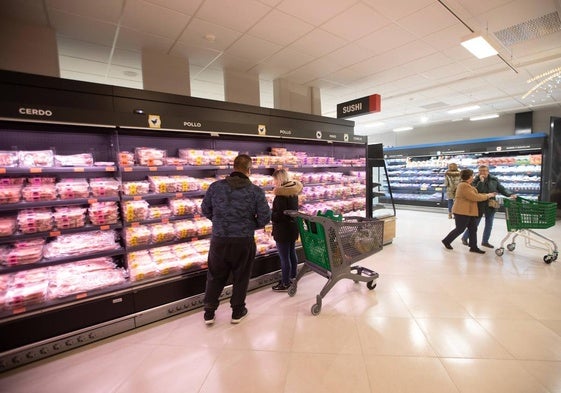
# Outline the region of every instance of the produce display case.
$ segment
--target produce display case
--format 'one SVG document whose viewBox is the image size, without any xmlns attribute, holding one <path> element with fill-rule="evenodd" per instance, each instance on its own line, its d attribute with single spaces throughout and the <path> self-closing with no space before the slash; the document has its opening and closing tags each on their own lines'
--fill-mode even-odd
<svg viewBox="0 0 561 393">
<path fill-rule="evenodd" d="M 232 172 L 231 159 L 241 152 L 254 157 L 253 181 L 268 191 L 272 190 L 271 173 L 282 166 L 305 183 L 307 190 L 301 197 L 302 209 L 312 212 L 329 208 L 342 213 L 365 210 L 365 139 L 353 135 L 351 122 L 227 103 L 0 71 L 1 98 L 0 125 L 2 131 L 0 177 L 4 183 L 17 189 L 0 196 L 1 237 L 0 296 L 0 336 L 9 338 L 0 344 L 0 371 L 5 370 L 201 306 L 206 274 L 206 254 L 212 226 L 197 209 L 209 183 Z M 270 232 L 268 228 L 256 232 L 258 254 L 249 289 L 271 284 L 278 279 L 280 265 Z M 11 162 L 15 152 L 30 152 L 31 165 Z M 38 152 L 51 152 L 54 162 L 43 163 Z M 27 250 L 31 260 L 25 260 L 19 246 L 34 245 L 36 249 Z M 227 298 L 232 290 L 228 286 L 222 295 Z M 158 128 L 154 127 L 154 115 L 158 117 Z M 35 187 L 24 193 L 23 188 Z"/>
</svg>

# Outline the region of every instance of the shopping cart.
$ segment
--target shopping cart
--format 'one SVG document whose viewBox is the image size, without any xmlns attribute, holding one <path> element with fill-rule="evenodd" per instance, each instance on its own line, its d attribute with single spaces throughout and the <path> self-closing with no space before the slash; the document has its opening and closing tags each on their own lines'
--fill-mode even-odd
<svg viewBox="0 0 561 393">
<path fill-rule="evenodd" d="M 557 203 L 535 201 L 519 197 L 514 200 L 506 199 L 504 201 L 506 216 L 506 221 L 508 233 L 501 242 L 500 247 L 495 250 L 496 256 L 502 256 L 504 253 L 504 245 L 512 235 L 512 240 L 505 247 L 510 251 L 514 251 L 516 247 L 516 239 L 519 235 L 524 238 L 526 246 L 530 248 L 537 248 L 547 250 L 547 254 L 543 256 L 543 261 L 548 264 L 556 260 L 558 256 L 558 248 L 556 243 L 552 240 L 532 230 L 549 228 L 555 225 Z"/>
<path fill-rule="evenodd" d="M 357 262 L 381 250 L 383 246 L 383 220 L 367 219 L 360 217 L 349 217 L 335 216 L 332 211 L 328 211 L 324 214 L 319 213 L 315 216 L 304 214 L 297 211 L 285 211 L 286 214 L 294 218 L 297 222 L 305 256 L 304 265 L 289 288 L 288 293 L 292 298 L 296 293 L 299 280 L 309 271 L 313 271 L 328 279 L 321 291 L 316 297 L 316 302 L 311 308 L 311 314 L 318 315 L 321 311 L 322 299 L 338 281 L 345 278 L 352 279 L 355 283 L 365 282 L 370 291 L 376 287 L 376 279 L 380 276 L 375 271 L 359 266 L 351 266 Z"/>
</svg>

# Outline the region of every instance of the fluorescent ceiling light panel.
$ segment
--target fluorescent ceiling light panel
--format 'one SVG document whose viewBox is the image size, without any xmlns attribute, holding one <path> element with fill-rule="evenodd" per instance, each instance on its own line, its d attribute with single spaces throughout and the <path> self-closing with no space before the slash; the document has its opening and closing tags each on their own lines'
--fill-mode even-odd
<svg viewBox="0 0 561 393">
<path fill-rule="evenodd" d="M 486 120 L 487 119 L 498 118 L 499 116 L 499 114 L 495 114 L 497 113 L 493 114 L 483 115 L 480 116 L 470 117 L 470 121 Z"/>
<path fill-rule="evenodd" d="M 401 127 L 393 129 L 394 132 L 399 132 L 408 131 L 413 129 L 413 127 Z"/>
<path fill-rule="evenodd" d="M 463 39 L 461 45 L 463 46 L 475 56 L 479 59 L 486 58 L 498 54 L 497 50 L 494 48 L 484 36 L 478 33 L 474 33 Z"/>
<path fill-rule="evenodd" d="M 481 107 L 478 105 L 470 105 L 472 106 L 468 106 L 455 109 L 447 111 L 448 114 L 454 114 L 467 112 L 479 109 Z"/>
</svg>

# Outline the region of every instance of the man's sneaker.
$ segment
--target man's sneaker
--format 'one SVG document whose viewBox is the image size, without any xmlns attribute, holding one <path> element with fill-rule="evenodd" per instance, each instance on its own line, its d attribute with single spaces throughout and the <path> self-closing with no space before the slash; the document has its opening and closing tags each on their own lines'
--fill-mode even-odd
<svg viewBox="0 0 561 393">
<path fill-rule="evenodd" d="M 290 285 L 286 285 L 281 282 L 278 283 L 272 287 L 273 292 L 274 291 L 281 292 L 287 292 L 290 287 Z"/>
<path fill-rule="evenodd" d="M 215 321 L 215 311 L 213 310 L 205 310 L 204 315 L 204 320 L 206 325 L 213 325 Z"/>
<path fill-rule="evenodd" d="M 245 307 L 239 311 L 234 311 L 232 314 L 231 324 L 237 324 L 239 323 L 247 316 L 248 312 L 247 308 Z"/>
</svg>

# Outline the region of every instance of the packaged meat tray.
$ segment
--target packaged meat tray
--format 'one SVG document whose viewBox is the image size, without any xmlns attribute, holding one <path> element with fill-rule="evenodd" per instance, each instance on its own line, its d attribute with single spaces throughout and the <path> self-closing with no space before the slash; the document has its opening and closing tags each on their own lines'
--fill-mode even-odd
<svg viewBox="0 0 561 393">
<path fill-rule="evenodd" d="M 154 148 L 144 147 L 136 147 L 135 152 L 136 162 L 142 166 L 160 166 L 164 165 L 164 160 L 168 153 L 164 150 Z"/>
<path fill-rule="evenodd" d="M 90 194 L 89 189 L 89 185 L 86 179 L 73 179 L 61 179 L 56 185 L 57 193 L 60 199 L 69 199 L 88 198 Z"/>
<path fill-rule="evenodd" d="M 201 218 L 194 221 L 196 222 L 197 230 L 197 235 L 202 236 L 211 234 L 212 230 L 212 223 L 209 219 L 205 218 Z"/>
<path fill-rule="evenodd" d="M 191 199 L 183 199 L 169 199 L 169 206 L 171 210 L 173 215 L 177 216 L 186 215 L 197 214 L 200 210 L 200 203 L 197 204 L 197 200 Z"/>
<path fill-rule="evenodd" d="M 200 190 L 200 179 L 192 177 L 186 176 L 172 176 L 171 178 L 175 185 L 175 192 L 183 192 L 196 191 Z"/>
<path fill-rule="evenodd" d="M 176 183 L 174 179 L 170 177 L 166 176 L 149 176 L 148 179 L 150 185 L 149 189 L 153 192 L 158 193 L 172 193 L 176 192 Z"/>
<path fill-rule="evenodd" d="M 49 177 L 33 176 L 35 177 L 31 177 L 27 178 L 27 184 L 32 185 L 40 186 L 41 185 L 54 185 L 56 181 L 56 177 Z"/>
<path fill-rule="evenodd" d="M 123 182 L 122 186 L 124 195 L 141 195 L 148 194 L 150 190 L 150 183 L 147 181 L 130 181 L 128 182 Z"/>
<path fill-rule="evenodd" d="M 194 220 L 181 220 L 179 221 L 175 221 L 174 224 L 175 231 L 177 238 L 181 239 L 189 237 L 197 236 L 197 226 Z"/>
<path fill-rule="evenodd" d="M 26 179 L 24 178 L 15 178 L 8 177 L 4 178 L 0 178 L 0 186 L 12 186 L 17 185 L 22 186 L 25 182 Z"/>
<path fill-rule="evenodd" d="M 93 178 L 89 181 L 91 193 L 93 197 L 117 197 L 120 189 L 120 183 L 117 179 L 109 178 Z"/>
<path fill-rule="evenodd" d="M 129 253 L 128 257 L 129 277 L 130 281 L 137 281 L 158 276 L 160 273 L 157 264 L 153 262 L 151 255 L 148 251 L 141 251 L 137 252 Z"/>
<path fill-rule="evenodd" d="M 119 165 L 126 166 L 130 166 L 134 165 L 134 155 L 132 152 L 122 151 L 120 152 L 119 153 Z"/>
<path fill-rule="evenodd" d="M 22 190 L 22 195 L 24 200 L 28 202 L 40 201 L 57 200 L 57 192 L 55 186 L 51 184 L 43 184 L 41 185 L 29 185 L 25 186 Z"/>
<path fill-rule="evenodd" d="M 53 214 L 55 225 L 58 229 L 62 229 L 77 228 L 85 226 L 86 218 L 86 213 L 87 209 L 77 206 L 65 206 L 61 207 L 56 207 Z"/>
<path fill-rule="evenodd" d="M 18 165 L 19 160 L 17 151 L 0 151 L 0 167 L 17 167 Z"/>
<path fill-rule="evenodd" d="M 126 228 L 125 233 L 125 242 L 128 247 L 132 247 L 150 244 L 152 234 L 151 229 L 145 225 L 141 225 L 136 227 L 130 227 Z"/>
<path fill-rule="evenodd" d="M 118 220 L 118 207 L 116 202 L 95 202 L 90 205 L 88 209 L 88 215 L 89 219 L 93 225 L 105 225 L 116 224 Z"/>
<path fill-rule="evenodd" d="M 130 222 L 146 220 L 149 218 L 149 211 L 150 207 L 148 203 L 144 200 L 137 201 L 125 201 L 123 204 L 123 214 L 125 221 Z"/>
<path fill-rule="evenodd" d="M 48 259 L 92 253 L 107 250 L 117 249 L 121 246 L 116 242 L 117 236 L 114 230 L 106 231 L 95 231 L 83 233 L 63 235 L 59 236 L 49 243 L 44 246 L 44 257 Z"/>
<path fill-rule="evenodd" d="M 89 167 L 93 166 L 94 162 L 93 155 L 89 153 L 79 153 L 81 154 L 65 155 L 55 155 L 54 158 L 55 166 L 64 167 Z"/>
<path fill-rule="evenodd" d="M 172 223 L 165 224 L 156 224 L 150 225 L 151 239 L 153 243 L 160 243 L 170 241 L 175 239 L 175 229 Z"/>
<path fill-rule="evenodd" d="M 51 150 L 43 150 L 41 151 L 19 151 L 18 153 L 19 167 L 54 167 L 54 152 Z"/>
<path fill-rule="evenodd" d="M 37 209 L 24 209 L 19 211 L 17 217 L 18 229 L 23 233 L 27 234 L 32 233 L 43 232 L 52 230 L 53 226 L 53 218 L 51 210 L 46 208 L 41 208 Z"/>
<path fill-rule="evenodd" d="M 13 235 L 15 231 L 17 226 L 16 223 L 16 217 L 0 217 L 0 237 L 4 237 Z"/>
<path fill-rule="evenodd" d="M 41 260 L 43 256 L 44 245 L 45 243 L 44 239 L 35 239 L 20 242 L 16 242 L 11 246 L 2 248 L 4 249 L 0 253 L 0 261 L 5 265 L 12 266 L 35 263 Z"/>
<path fill-rule="evenodd" d="M 21 198 L 22 189 L 22 185 L 0 185 L 0 204 L 5 204 L 16 203 L 20 202 Z"/>
<path fill-rule="evenodd" d="M 171 217 L 172 213 L 170 208 L 169 207 L 169 206 L 164 205 L 160 205 L 158 206 L 151 206 L 149 207 L 149 211 L 148 218 L 151 219 L 162 219 Z"/>
<path fill-rule="evenodd" d="M 189 149 L 179 149 L 178 153 L 180 158 L 185 159 L 189 165 L 199 166 L 202 165 L 210 165 L 210 157 L 206 156 L 205 155 L 203 150 Z"/>
<path fill-rule="evenodd" d="M 6 294 L 5 303 L 8 308 L 17 308 L 31 305 L 41 303 L 47 300 L 48 286 L 49 281 L 46 279 L 41 281 L 29 282 L 22 286 L 16 285 L 11 285 Z"/>
<path fill-rule="evenodd" d="M 188 163 L 186 159 L 179 158 L 175 157 L 166 157 L 164 160 L 165 165 L 174 166 L 178 166 L 187 165 Z"/>
</svg>

